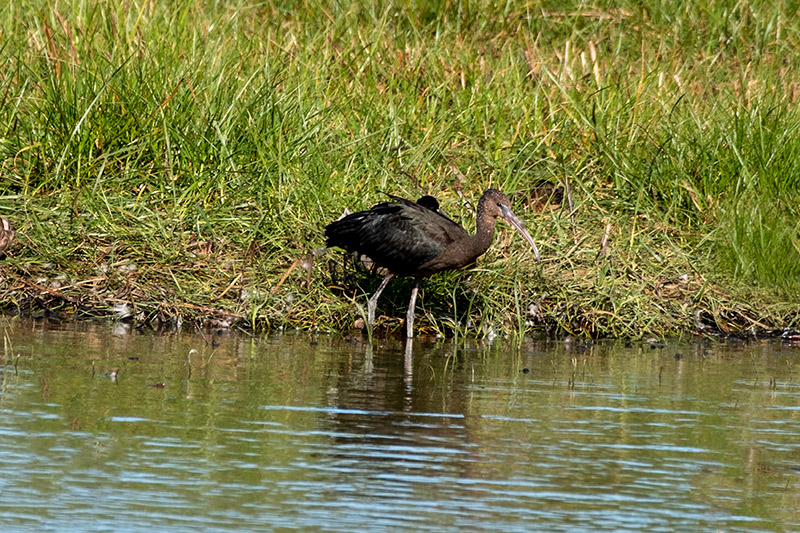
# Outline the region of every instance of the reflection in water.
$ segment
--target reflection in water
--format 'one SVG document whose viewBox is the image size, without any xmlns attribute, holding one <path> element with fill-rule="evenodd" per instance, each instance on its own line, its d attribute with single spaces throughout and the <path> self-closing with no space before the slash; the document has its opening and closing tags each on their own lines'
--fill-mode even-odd
<svg viewBox="0 0 800 533">
<path fill-rule="evenodd" d="M 464 387 L 429 388 L 414 385 L 413 340 L 405 340 L 402 355 L 393 347 L 385 347 L 377 358 L 369 345 L 365 349 L 365 360 L 369 361 L 370 373 L 357 374 L 358 379 L 353 381 L 353 374 L 342 371 L 330 373 L 337 378 L 334 388 L 338 393 L 328 398 L 329 406 L 325 420 L 325 431 L 333 437 L 317 458 L 325 473 L 347 472 L 360 474 L 358 484 L 349 486 L 349 491 L 356 500 L 366 496 L 373 506 L 379 501 L 391 502 L 399 498 L 406 499 L 415 485 L 414 476 L 421 476 L 420 481 L 435 483 L 447 473 L 456 477 L 467 476 L 471 463 L 469 457 L 472 445 L 466 421 L 468 417 L 464 410 Z M 316 498 L 327 499 L 342 487 L 334 482 L 329 493 L 320 493 Z M 370 487 L 380 479 L 382 491 L 371 491 Z"/>
<path fill-rule="evenodd" d="M 3 530 L 65 530 L 84 523 L 83 529 L 184 531 L 188 529 L 253 530 L 288 528 L 338 530 L 374 529 L 530 531 L 541 530 L 796 530 L 800 528 L 800 387 L 795 376 L 798 348 L 777 343 L 668 345 L 525 341 L 520 349 L 501 343 L 404 340 L 352 341 L 329 335 L 310 342 L 305 335 L 267 336 L 140 332 L 123 326 L 0 319 L 6 341 L 0 387 L 0 524 Z"/>
</svg>

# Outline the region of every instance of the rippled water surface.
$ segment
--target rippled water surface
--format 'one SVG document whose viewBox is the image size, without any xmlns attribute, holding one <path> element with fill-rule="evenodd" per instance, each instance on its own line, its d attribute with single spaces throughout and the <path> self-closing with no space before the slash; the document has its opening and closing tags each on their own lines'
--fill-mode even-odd
<svg viewBox="0 0 800 533">
<path fill-rule="evenodd" d="M 523 531 L 638 530 L 749 531 L 800 530 L 800 349 L 775 342 L 671 344 L 604 342 L 595 345 L 525 342 L 520 346 L 471 340 L 430 342 L 377 341 L 372 345 L 335 336 L 215 334 L 137 332 L 122 325 L 32 322 L 0 318 L 4 341 L 0 401 L 0 531 L 233 531 L 295 529 L 330 531 Z"/>
</svg>

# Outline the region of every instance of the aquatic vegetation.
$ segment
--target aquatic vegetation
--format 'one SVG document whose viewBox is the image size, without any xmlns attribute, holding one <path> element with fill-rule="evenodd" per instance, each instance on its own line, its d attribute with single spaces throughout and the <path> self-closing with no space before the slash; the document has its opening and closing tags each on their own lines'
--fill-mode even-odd
<svg viewBox="0 0 800 533">
<path fill-rule="evenodd" d="M 797 112 L 800 24 L 787 1 L 759 4 L 599 2 L 592 4 L 403 3 L 204 3 L 188 0 L 178 9 L 162 3 L 82 3 L 66 6 L 34 1 L 0 7 L 4 44 L 0 52 L 0 214 L 12 221 L 17 234 L 0 265 L 0 304 L 11 312 L 109 316 L 128 304 L 131 320 L 175 323 L 185 319 L 260 328 L 291 327 L 343 330 L 357 323 L 352 301 L 364 305 L 379 281 L 357 270 L 341 252 L 323 254 L 322 228 L 345 209 L 364 209 L 385 198 L 382 191 L 412 198 L 432 193 L 449 215 L 471 229 L 475 199 L 487 185 L 502 189 L 542 250 L 543 264 L 535 264 L 520 241 L 503 232 L 475 268 L 482 270 L 437 275 L 421 286 L 425 294 L 418 325 L 434 334 L 454 331 L 639 336 L 685 333 L 762 334 L 798 325 L 800 296 L 800 118 Z M 394 282 L 383 296 L 378 324 L 396 330 L 409 287 Z"/>
</svg>

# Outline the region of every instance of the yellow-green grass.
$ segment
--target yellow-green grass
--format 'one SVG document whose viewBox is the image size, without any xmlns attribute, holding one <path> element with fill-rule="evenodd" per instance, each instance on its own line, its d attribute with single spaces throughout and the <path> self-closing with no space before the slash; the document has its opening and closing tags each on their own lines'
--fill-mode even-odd
<svg viewBox="0 0 800 533">
<path fill-rule="evenodd" d="M 471 209 L 486 186 L 506 191 L 542 249 L 545 262 L 537 266 L 522 240 L 505 231 L 472 271 L 435 276 L 424 285 L 417 323 L 423 331 L 451 334 L 457 326 L 482 335 L 489 331 L 629 337 L 694 333 L 758 334 L 796 326 L 800 315 L 800 118 L 797 107 L 800 60 L 800 18 L 791 2 L 570 2 L 199 2 L 140 2 L 12 2 L 0 7 L 0 212 L 18 228 L 17 240 L 0 264 L 0 301 L 8 311 L 114 316 L 114 306 L 128 304 L 136 320 L 216 319 L 256 328 L 349 329 L 377 280 L 355 271 L 341 251 L 322 255 L 322 228 L 346 209 L 365 209 L 383 198 L 381 191 L 412 197 L 433 193 L 448 213 L 472 230 Z M 392 282 L 380 307 L 380 324 L 398 330 L 410 283 Z M 564 196 L 564 182 L 571 184 L 572 214 Z"/>
</svg>

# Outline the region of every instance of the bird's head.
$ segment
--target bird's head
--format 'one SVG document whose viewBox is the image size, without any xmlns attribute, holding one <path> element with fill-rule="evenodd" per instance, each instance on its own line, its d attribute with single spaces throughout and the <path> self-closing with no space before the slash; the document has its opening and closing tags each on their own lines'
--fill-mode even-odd
<svg viewBox="0 0 800 533">
<path fill-rule="evenodd" d="M 541 261 L 541 257 L 538 248 L 530 234 L 525 228 L 524 223 L 511 211 L 511 203 L 507 196 L 502 192 L 496 189 L 489 189 L 483 194 L 486 199 L 484 203 L 486 207 L 488 215 L 494 218 L 500 218 L 504 220 L 521 233 L 531 246 L 537 261 Z"/>
</svg>

